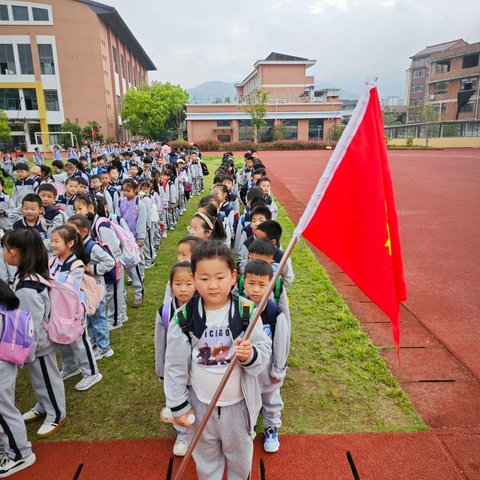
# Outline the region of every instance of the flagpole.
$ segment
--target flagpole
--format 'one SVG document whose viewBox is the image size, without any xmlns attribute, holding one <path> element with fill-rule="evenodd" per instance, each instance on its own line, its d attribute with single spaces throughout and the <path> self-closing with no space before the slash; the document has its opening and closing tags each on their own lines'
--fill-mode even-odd
<svg viewBox="0 0 480 480">
<path fill-rule="evenodd" d="M 236 355 L 234 355 L 212 399 L 208 409 L 180 465 L 176 472 L 173 480 L 179 480 L 183 474 L 195 448 L 218 401 L 236 365 Z M 273 290 L 299 238 L 299 235 L 294 234 L 291 239 L 273 276 L 267 287 L 267 289 L 255 310 L 252 318 L 243 338 L 243 340 L 248 340 L 260 316 L 267 304 L 271 293 Z"/>
</svg>

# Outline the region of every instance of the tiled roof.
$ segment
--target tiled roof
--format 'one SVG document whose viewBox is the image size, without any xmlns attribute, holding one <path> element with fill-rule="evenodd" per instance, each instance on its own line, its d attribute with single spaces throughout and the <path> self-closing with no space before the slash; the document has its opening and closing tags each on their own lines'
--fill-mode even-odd
<svg viewBox="0 0 480 480">
<path fill-rule="evenodd" d="M 463 41 L 462 39 L 458 39 L 456 40 L 439 44 L 431 46 L 428 46 L 423 50 L 419 52 L 411 57 L 409 58 L 414 58 L 418 57 L 429 56 L 435 53 L 445 51 L 445 50 L 450 48 L 456 44 Z"/>
</svg>

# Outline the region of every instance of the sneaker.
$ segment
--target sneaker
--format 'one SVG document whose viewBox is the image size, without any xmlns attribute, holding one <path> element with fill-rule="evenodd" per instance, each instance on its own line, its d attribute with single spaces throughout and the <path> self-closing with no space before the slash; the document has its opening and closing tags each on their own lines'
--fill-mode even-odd
<svg viewBox="0 0 480 480">
<path fill-rule="evenodd" d="M 63 380 L 66 380 L 70 378 L 80 374 L 81 372 L 80 368 L 77 368 L 76 370 L 68 372 L 63 370 L 60 372 Z"/>
<path fill-rule="evenodd" d="M 167 233 L 165 230 L 162 234 L 162 238 L 167 238 Z"/>
<path fill-rule="evenodd" d="M 186 455 L 188 448 L 188 443 L 185 441 L 181 440 L 177 438 L 174 445 L 173 450 L 173 454 L 176 456 L 183 457 Z"/>
<path fill-rule="evenodd" d="M 147 264 L 145 265 L 145 269 L 149 269 L 153 267 L 154 267 L 155 264 L 153 263 L 151 264 Z"/>
<path fill-rule="evenodd" d="M 128 318 L 130 317 L 126 316 L 122 319 L 122 323 L 124 323 L 128 321 L 130 319 Z"/>
<path fill-rule="evenodd" d="M 175 229 L 176 228 L 172 226 L 170 227 L 169 228 L 170 231 L 174 231 Z"/>
<path fill-rule="evenodd" d="M 67 421 L 67 417 L 66 417 L 58 423 L 56 423 L 45 421 L 43 424 L 37 432 L 38 439 L 39 438 L 48 438 L 52 436 L 63 426 L 64 426 Z"/>
<path fill-rule="evenodd" d="M 82 380 L 75 385 L 75 389 L 78 391 L 85 391 L 87 390 L 97 383 L 102 380 L 103 377 L 101 373 L 96 373 L 98 374 L 90 375 L 84 375 Z"/>
<path fill-rule="evenodd" d="M 13 460 L 6 456 L 2 457 L 0 461 L 0 478 L 5 478 L 18 472 L 34 464 L 36 460 L 36 457 L 34 453 L 31 453 L 28 457 L 22 458 L 19 460 Z"/>
<path fill-rule="evenodd" d="M 139 299 L 134 299 L 133 303 L 131 305 L 132 308 L 138 308 L 142 306 L 143 302 L 143 298 Z"/>
<path fill-rule="evenodd" d="M 116 325 L 110 324 L 109 325 L 109 331 L 115 330 L 120 328 L 123 327 L 123 323 L 122 322 L 118 322 Z"/>
<path fill-rule="evenodd" d="M 128 285 L 132 285 L 132 279 L 128 278 L 126 284 Z"/>
<path fill-rule="evenodd" d="M 22 417 L 25 423 L 25 424 L 29 424 L 34 423 L 43 419 L 46 415 L 45 411 L 44 413 L 39 412 L 33 408 L 31 410 L 23 414 Z"/>
<path fill-rule="evenodd" d="M 265 437 L 264 444 L 264 448 L 265 452 L 271 453 L 275 453 L 279 450 L 280 444 L 278 440 L 278 435 L 276 427 L 269 427 L 265 429 L 264 435 Z"/>
<path fill-rule="evenodd" d="M 101 360 L 99 359 L 111 357 L 114 353 L 113 349 L 112 349 L 109 347 L 108 347 L 104 349 L 100 348 L 97 348 L 94 355 L 96 360 Z"/>
</svg>

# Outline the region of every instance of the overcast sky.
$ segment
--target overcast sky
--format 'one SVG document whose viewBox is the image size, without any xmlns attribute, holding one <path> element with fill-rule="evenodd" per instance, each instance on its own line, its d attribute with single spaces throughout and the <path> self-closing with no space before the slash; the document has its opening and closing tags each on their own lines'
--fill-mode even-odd
<svg viewBox="0 0 480 480">
<path fill-rule="evenodd" d="M 380 97 L 404 96 L 405 70 L 409 67 L 410 57 L 427 46 L 462 38 L 470 43 L 480 42 L 480 0 L 243 0 L 235 2 L 230 0 L 100 0 L 100 2 L 115 7 L 157 67 L 157 72 L 149 72 L 149 79 L 176 84 L 187 90 L 207 81 L 239 82 L 251 72 L 255 61 L 266 58 L 271 51 L 317 60 L 317 64 L 306 71 L 318 81 L 358 94 L 362 93 L 365 78 L 372 74 L 379 77 L 378 84 Z"/>
</svg>

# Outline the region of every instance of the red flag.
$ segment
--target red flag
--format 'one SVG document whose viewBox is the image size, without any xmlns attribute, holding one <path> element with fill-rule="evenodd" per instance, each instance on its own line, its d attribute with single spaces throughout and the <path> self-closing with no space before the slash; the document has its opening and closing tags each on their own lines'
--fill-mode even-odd
<svg viewBox="0 0 480 480">
<path fill-rule="evenodd" d="M 94 139 L 98 134 L 98 130 L 97 132 L 96 130 L 92 128 L 92 135 Z"/>
<path fill-rule="evenodd" d="M 400 337 L 399 302 L 406 300 L 406 292 L 397 217 L 392 183 L 388 162 L 384 128 L 377 90 L 374 82 L 370 82 L 339 142 L 295 231 L 296 236 L 302 235 L 343 269 L 361 290 L 390 318 L 394 340 L 398 353 Z"/>
</svg>

